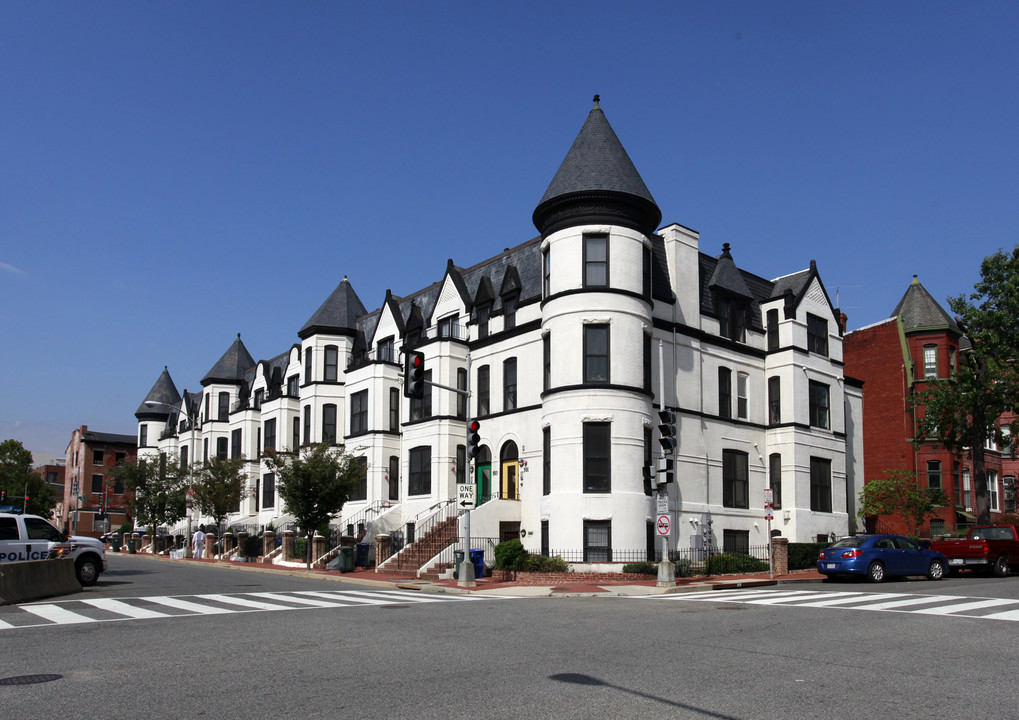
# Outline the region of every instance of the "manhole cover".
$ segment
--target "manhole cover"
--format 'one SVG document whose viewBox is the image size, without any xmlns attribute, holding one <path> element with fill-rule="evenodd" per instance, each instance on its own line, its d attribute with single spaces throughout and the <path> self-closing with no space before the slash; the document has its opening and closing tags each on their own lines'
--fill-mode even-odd
<svg viewBox="0 0 1019 720">
<path fill-rule="evenodd" d="M 30 675 L 16 676 L 4 678 L 0 678 L 0 686 L 27 685 L 48 682 L 63 678 L 58 674 L 34 674 Z"/>
</svg>

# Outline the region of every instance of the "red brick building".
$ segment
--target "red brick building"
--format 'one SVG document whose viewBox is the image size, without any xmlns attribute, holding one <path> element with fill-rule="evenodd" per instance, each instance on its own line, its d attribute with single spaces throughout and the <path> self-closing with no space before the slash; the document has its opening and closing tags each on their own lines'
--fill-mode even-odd
<svg viewBox="0 0 1019 720">
<path fill-rule="evenodd" d="M 57 519 L 62 526 L 74 534 L 97 537 L 108 531 L 118 529 L 127 519 L 127 498 L 124 486 L 109 475 L 114 466 L 137 455 L 136 436 L 89 431 L 87 426 L 83 425 L 72 433 L 72 438 L 66 450 L 63 513 Z M 99 518 L 104 510 L 108 521 Z"/>
<path fill-rule="evenodd" d="M 882 476 L 887 469 L 913 471 L 921 484 L 942 489 L 951 501 L 920 531 L 921 535 L 936 535 L 974 522 L 975 493 L 971 455 L 956 455 L 936 443 L 926 442 L 914 447 L 918 417 L 922 417 L 922 407 L 913 407 L 912 398 L 924 389 L 931 378 L 949 379 L 956 370 L 961 351 L 968 343 L 957 323 L 934 299 L 915 277 L 889 319 L 846 334 L 844 340 L 845 375 L 864 380 L 863 417 L 865 482 Z M 993 522 L 1003 514 L 1016 512 L 1015 478 L 1019 472 L 1019 462 L 1008 453 L 989 443 L 985 458 Z M 906 534 L 905 524 L 897 518 L 882 516 L 866 520 L 868 530 Z M 1009 415 L 1001 417 L 1000 424 L 1010 426 L 1013 418 Z"/>
</svg>

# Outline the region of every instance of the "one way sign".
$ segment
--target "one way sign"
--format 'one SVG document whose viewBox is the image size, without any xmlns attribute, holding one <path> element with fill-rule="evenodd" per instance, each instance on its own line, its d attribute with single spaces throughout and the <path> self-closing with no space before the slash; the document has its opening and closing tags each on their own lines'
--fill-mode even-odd
<svg viewBox="0 0 1019 720">
<path fill-rule="evenodd" d="M 457 499 L 457 505 L 462 508 L 467 509 L 472 509 L 476 507 L 476 485 L 472 484 L 458 484 L 457 487 L 458 494 Z"/>
</svg>

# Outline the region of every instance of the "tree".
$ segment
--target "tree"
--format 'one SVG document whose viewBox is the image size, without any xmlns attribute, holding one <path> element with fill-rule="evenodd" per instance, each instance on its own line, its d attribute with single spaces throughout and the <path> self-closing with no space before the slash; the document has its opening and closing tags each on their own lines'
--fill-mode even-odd
<svg viewBox="0 0 1019 720">
<path fill-rule="evenodd" d="M 1000 446 L 1010 446 L 1014 452 L 1019 449 L 1017 433 L 1005 433 L 997 422 L 1001 413 L 1015 407 L 1019 393 L 1019 371 L 1016 361 L 1019 356 L 1019 272 L 1019 245 L 1010 252 L 1000 251 L 982 260 L 980 281 L 975 284 L 973 293 L 949 298 L 949 304 L 969 342 L 960 345 L 961 361 L 950 379 L 930 382 L 914 396 L 913 405 L 924 408 L 918 420 L 917 443 L 936 442 L 955 453 L 972 453 L 977 519 L 978 524 L 990 523 L 990 508 L 984 454 L 985 442 L 992 439 Z"/>
<path fill-rule="evenodd" d="M 307 537 L 306 564 L 310 569 L 312 548 L 312 538 L 315 530 L 327 526 L 329 521 L 340 512 L 355 488 L 360 476 L 361 469 L 355 458 L 345 452 L 343 448 L 322 444 L 302 448 L 298 454 L 280 453 L 267 449 L 265 461 L 270 470 L 275 473 L 277 490 L 289 513 L 293 515 Z"/>
<path fill-rule="evenodd" d="M 902 518 L 907 528 L 907 534 L 912 537 L 917 537 L 921 526 L 931 517 L 937 516 L 936 509 L 949 503 L 949 499 L 940 489 L 925 487 L 919 484 L 915 473 L 896 469 L 890 469 L 885 471 L 882 477 L 872 479 L 866 482 L 859 496 L 860 509 L 858 514 L 862 517 L 873 515 L 890 515 Z"/>
<path fill-rule="evenodd" d="M 233 511 L 242 498 L 245 488 L 245 477 L 243 472 L 244 458 L 222 459 L 214 458 L 195 468 L 193 486 L 196 505 L 202 513 L 212 517 L 216 521 L 217 535 L 226 516 Z"/>
<path fill-rule="evenodd" d="M 135 458 L 128 459 L 111 471 L 112 475 L 123 482 L 126 487 L 133 492 L 130 507 L 132 518 L 148 526 L 153 537 L 157 525 L 171 525 L 185 516 L 185 495 L 187 484 L 186 472 L 177 461 L 160 454 L 158 459 L 151 460 Z"/>
<path fill-rule="evenodd" d="M 8 439 L 0 442 L 0 491 L 6 493 L 7 500 L 5 504 L 22 506 L 26 513 L 50 518 L 57 499 L 54 492 L 45 482 L 42 476 L 31 471 L 33 460 L 31 452 L 24 448 L 20 441 Z M 28 501 L 23 500 L 27 495 Z"/>
</svg>

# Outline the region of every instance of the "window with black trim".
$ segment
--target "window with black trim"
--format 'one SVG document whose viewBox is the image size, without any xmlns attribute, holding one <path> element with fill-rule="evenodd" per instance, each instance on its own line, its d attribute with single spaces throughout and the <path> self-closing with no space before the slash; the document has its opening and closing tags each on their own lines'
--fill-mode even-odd
<svg viewBox="0 0 1019 720">
<path fill-rule="evenodd" d="M 504 331 L 512 329 L 516 327 L 516 314 L 518 297 L 516 293 L 503 297 L 502 302 L 504 317 Z"/>
<path fill-rule="evenodd" d="M 268 419 L 263 422 L 264 442 L 264 446 L 265 450 L 276 450 L 276 418 L 271 419 Z"/>
<path fill-rule="evenodd" d="M 228 460 L 228 438 L 224 437 L 220 437 L 216 439 L 216 457 L 220 460 Z"/>
<path fill-rule="evenodd" d="M 606 422 L 585 422 L 583 426 L 583 477 L 585 493 L 611 493 L 611 424 Z"/>
<path fill-rule="evenodd" d="M 741 372 L 737 372 L 737 418 L 745 420 L 748 419 L 748 374 Z"/>
<path fill-rule="evenodd" d="M 262 509 L 274 508 L 275 504 L 275 473 L 268 473 L 263 475 L 262 482 Z"/>
<path fill-rule="evenodd" d="M 550 427 L 543 427 L 542 463 L 543 495 L 549 495 L 551 491 L 551 438 Z"/>
<path fill-rule="evenodd" d="M 610 382 L 610 343 L 609 326 L 605 324 L 589 324 L 584 326 L 583 346 L 584 360 L 584 384 L 606 384 Z"/>
<path fill-rule="evenodd" d="M 933 490 L 942 490 L 942 466 L 941 461 L 935 460 L 929 460 L 926 464 L 928 487 Z"/>
<path fill-rule="evenodd" d="M 324 382 L 336 382 L 338 378 L 338 348 L 334 345 L 329 345 L 324 347 Z"/>
<path fill-rule="evenodd" d="M 304 416 L 303 420 L 304 444 L 311 444 L 311 430 L 312 426 L 311 419 L 311 412 L 312 410 L 310 405 L 306 405 L 303 410 Z"/>
<path fill-rule="evenodd" d="M 831 464 L 831 460 L 814 457 L 810 457 L 810 510 L 820 512 L 832 513 Z"/>
<path fill-rule="evenodd" d="M 228 392 L 220 392 L 218 395 L 218 408 L 217 419 L 220 421 L 227 421 L 229 413 L 229 401 L 230 397 Z"/>
<path fill-rule="evenodd" d="M 542 253 L 543 266 L 542 269 L 542 282 L 543 298 L 548 298 L 550 295 L 550 253 L 548 248 L 545 248 Z"/>
<path fill-rule="evenodd" d="M 300 434 L 300 418 L 295 415 L 292 419 L 292 436 L 290 450 L 296 452 L 301 443 Z"/>
<path fill-rule="evenodd" d="M 447 339 L 458 337 L 458 315 L 454 314 L 440 319 L 438 323 L 438 337 Z"/>
<path fill-rule="evenodd" d="M 458 393 L 456 397 L 456 417 L 459 419 L 466 419 L 467 407 L 467 399 L 466 395 Z M 464 368 L 457 368 L 457 390 L 466 391 L 467 387 L 467 370 Z"/>
<path fill-rule="evenodd" d="M 93 465 L 104 465 L 104 450 L 93 450 Z"/>
<path fill-rule="evenodd" d="M 490 328 L 489 323 L 491 310 L 490 306 L 487 304 L 478 308 L 477 313 L 478 338 L 483 339 L 488 337 L 490 333 Z"/>
<path fill-rule="evenodd" d="M 394 387 L 389 389 L 389 430 L 395 432 L 399 430 L 400 416 L 400 404 L 401 404 L 399 388 Z"/>
<path fill-rule="evenodd" d="M 412 448 L 409 452 L 409 480 L 408 495 L 425 495 L 431 493 L 431 447 L 427 446 Z"/>
<path fill-rule="evenodd" d="M 769 456 L 769 485 L 773 494 L 773 509 L 781 509 L 782 505 L 782 479 L 781 456 L 779 453 L 774 453 Z"/>
<path fill-rule="evenodd" d="M 781 381 L 778 376 L 768 378 L 768 421 L 769 425 L 778 425 L 781 421 Z"/>
<path fill-rule="evenodd" d="M 509 358 L 504 361 L 503 366 L 503 410 L 506 411 L 517 409 L 517 358 Z"/>
<path fill-rule="evenodd" d="M 830 426 L 830 409 L 829 386 L 823 383 L 815 381 L 809 381 L 809 400 L 810 426 L 827 430 Z"/>
<path fill-rule="evenodd" d="M 828 322 L 823 318 L 807 313 L 807 323 L 808 351 L 821 355 L 828 356 Z"/>
<path fill-rule="evenodd" d="M 337 416 L 337 406 L 334 404 L 324 404 L 322 410 L 323 417 L 322 422 L 322 442 L 331 444 L 335 444 L 337 439 L 337 430 L 336 426 Z"/>
<path fill-rule="evenodd" d="M 543 354 L 543 392 L 549 390 L 551 386 L 551 358 L 550 333 L 546 333 L 542 338 Z"/>
<path fill-rule="evenodd" d="M 101 494 L 103 490 L 103 475 L 99 474 L 93 474 L 91 478 L 91 492 L 95 494 Z"/>
<path fill-rule="evenodd" d="M 376 360 L 382 362 L 395 362 L 394 341 L 394 337 L 390 336 L 379 341 L 376 346 Z"/>
<path fill-rule="evenodd" d="M 744 555 L 749 555 L 750 549 L 749 530 L 723 529 L 723 552 Z"/>
<path fill-rule="evenodd" d="M 779 313 L 777 309 L 767 310 L 766 318 L 767 324 L 767 351 L 775 351 L 779 349 Z"/>
<path fill-rule="evenodd" d="M 139 447 L 147 447 L 147 425 L 142 423 L 139 427 Z"/>
<path fill-rule="evenodd" d="M 609 239 L 607 235 L 584 235 L 583 240 L 584 287 L 605 287 L 609 285 Z"/>
<path fill-rule="evenodd" d="M 287 388 L 286 393 L 289 398 L 299 398 L 299 376 L 295 374 L 296 375 L 289 376 L 287 380 Z"/>
<path fill-rule="evenodd" d="M 583 562 L 612 562 L 611 520 L 583 520 Z"/>
<path fill-rule="evenodd" d="M 350 434 L 353 435 L 364 433 L 368 431 L 368 390 L 363 390 L 350 395 Z"/>
<path fill-rule="evenodd" d="M 652 339 L 650 335 L 645 333 L 643 336 L 643 389 L 650 394 L 652 387 Z"/>
<path fill-rule="evenodd" d="M 313 380 L 313 364 L 312 347 L 305 348 L 305 356 L 304 379 L 305 384 L 310 384 Z"/>
<path fill-rule="evenodd" d="M 357 470 L 356 480 L 351 492 L 349 500 L 354 501 L 362 501 L 367 499 L 367 484 L 368 466 L 367 457 L 359 456 L 354 459 Z"/>
<path fill-rule="evenodd" d="M 253 397 L 253 408 L 259 411 L 263 403 L 265 392 L 263 389 L 255 390 Z"/>
<path fill-rule="evenodd" d="M 720 336 L 734 341 L 745 342 L 745 326 L 746 304 L 734 298 L 724 295 L 716 295 L 715 303 L 720 329 Z"/>
<path fill-rule="evenodd" d="M 490 368 L 487 364 L 479 367 L 477 371 L 477 416 L 483 416 L 490 414 Z"/>
<path fill-rule="evenodd" d="M 732 418 L 732 372 L 730 368 L 722 367 L 718 367 L 718 413 L 720 418 Z"/>
<path fill-rule="evenodd" d="M 733 450 L 722 450 L 723 506 L 733 508 L 749 508 L 749 487 L 748 454 L 744 452 Z"/>
<path fill-rule="evenodd" d="M 392 501 L 399 500 L 400 470 L 400 458 L 397 456 L 390 456 L 389 460 L 388 479 L 388 499 Z"/>
</svg>

